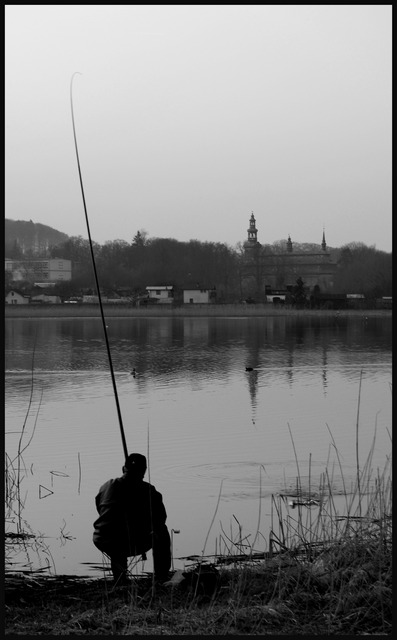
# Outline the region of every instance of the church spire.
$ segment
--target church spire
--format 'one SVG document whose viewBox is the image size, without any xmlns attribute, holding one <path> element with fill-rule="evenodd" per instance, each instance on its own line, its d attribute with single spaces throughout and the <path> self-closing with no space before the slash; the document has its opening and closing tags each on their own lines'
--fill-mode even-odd
<svg viewBox="0 0 397 640">
<path fill-rule="evenodd" d="M 321 246 L 323 251 L 326 251 L 326 246 L 325 235 L 325 231 L 323 227 L 323 234 Z"/>
</svg>

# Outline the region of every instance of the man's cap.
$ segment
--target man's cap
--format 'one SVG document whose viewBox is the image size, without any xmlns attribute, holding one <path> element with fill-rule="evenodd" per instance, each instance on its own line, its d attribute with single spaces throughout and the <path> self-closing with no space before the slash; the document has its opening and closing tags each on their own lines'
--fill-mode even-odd
<svg viewBox="0 0 397 640">
<path fill-rule="evenodd" d="M 145 474 L 147 467 L 147 463 L 146 458 L 144 455 L 137 453 L 132 453 L 127 457 L 124 465 L 127 470 L 128 471 L 139 474 Z"/>
</svg>

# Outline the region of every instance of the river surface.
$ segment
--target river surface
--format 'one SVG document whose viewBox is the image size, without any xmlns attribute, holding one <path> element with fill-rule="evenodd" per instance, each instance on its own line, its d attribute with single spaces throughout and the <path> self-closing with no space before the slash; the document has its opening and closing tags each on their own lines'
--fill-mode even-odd
<svg viewBox="0 0 397 640">
<path fill-rule="evenodd" d="M 267 549 L 271 519 L 271 496 L 293 491 L 299 474 L 300 482 L 317 486 L 326 468 L 336 494 L 354 484 L 358 460 L 362 468 L 371 450 L 374 474 L 383 469 L 391 453 L 392 318 L 356 317 L 332 314 L 328 317 L 202 318 L 108 318 L 108 334 L 121 414 L 129 453 L 136 451 L 149 456 L 150 480 L 163 495 L 173 542 L 174 568 L 184 568 L 187 556 L 219 553 L 231 541 L 243 538 L 258 551 Z M 40 547 L 23 549 L 13 559 L 12 570 L 40 569 L 61 574 L 94 575 L 103 564 L 102 554 L 92 545 L 92 524 L 96 517 L 94 498 L 101 483 L 120 475 L 124 458 L 116 403 L 101 320 L 97 318 L 10 319 L 5 320 L 5 445 L 9 471 L 18 475 L 19 508 L 14 503 L 6 518 L 6 531 L 16 531 L 19 520 L 23 530 L 42 535 Z M 139 571 L 151 570 L 150 553 L 146 563 L 139 563 Z"/>
</svg>

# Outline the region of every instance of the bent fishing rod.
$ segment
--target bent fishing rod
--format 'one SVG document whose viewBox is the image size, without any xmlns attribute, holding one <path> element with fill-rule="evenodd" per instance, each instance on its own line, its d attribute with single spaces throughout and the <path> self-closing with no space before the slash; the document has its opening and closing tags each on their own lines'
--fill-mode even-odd
<svg viewBox="0 0 397 640">
<path fill-rule="evenodd" d="M 86 223 L 90 248 L 91 256 L 95 279 L 96 286 L 101 314 L 103 328 L 107 350 L 109 364 L 114 392 L 120 430 L 125 459 L 128 457 L 128 453 L 121 413 L 112 361 L 110 348 L 107 331 L 103 308 L 96 266 L 91 236 L 85 196 L 79 157 L 75 124 L 73 102 L 73 82 L 74 76 L 78 74 L 81 75 L 79 72 L 75 72 L 72 76 L 70 86 L 70 92 L 71 112 L 75 147 L 77 162 L 80 183 Z"/>
</svg>

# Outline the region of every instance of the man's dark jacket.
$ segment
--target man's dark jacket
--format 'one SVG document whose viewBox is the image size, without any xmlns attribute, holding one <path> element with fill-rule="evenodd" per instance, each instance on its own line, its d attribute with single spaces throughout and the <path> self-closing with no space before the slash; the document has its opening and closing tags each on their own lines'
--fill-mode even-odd
<svg viewBox="0 0 397 640">
<path fill-rule="evenodd" d="M 154 486 L 144 481 L 131 477 L 128 473 L 119 478 L 109 480 L 101 486 L 95 500 L 99 516 L 94 523 L 93 541 L 99 547 L 115 547 L 129 555 L 135 555 L 135 551 L 141 552 L 151 547 L 150 541 L 153 533 L 155 534 L 164 528 L 167 516 L 161 495 Z"/>
</svg>

